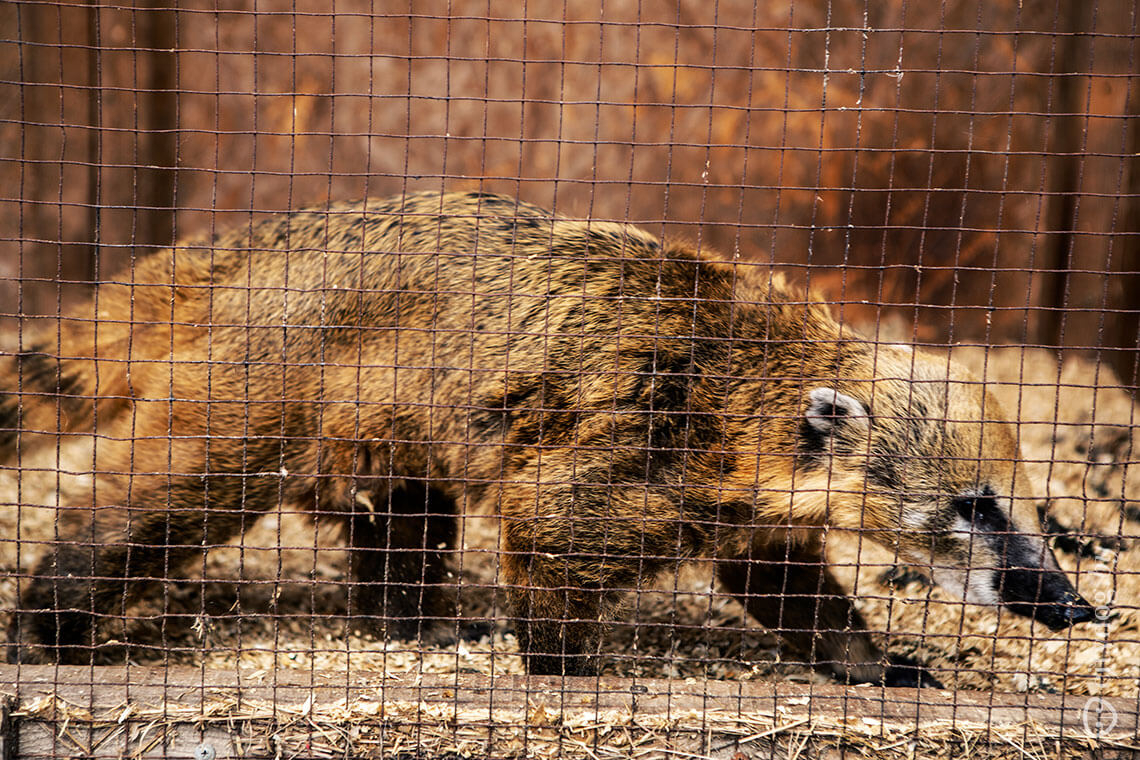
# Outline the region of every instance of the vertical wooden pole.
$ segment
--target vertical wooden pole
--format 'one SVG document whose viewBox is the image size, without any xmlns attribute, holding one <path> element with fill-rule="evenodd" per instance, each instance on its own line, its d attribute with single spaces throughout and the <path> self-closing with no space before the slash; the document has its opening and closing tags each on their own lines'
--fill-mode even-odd
<svg viewBox="0 0 1140 760">
<path fill-rule="evenodd" d="M 1060 4 L 1059 28 L 1060 38 L 1055 66 L 1056 96 L 1052 104 L 1053 118 L 1053 127 L 1047 149 L 1056 155 L 1049 156 L 1048 200 L 1046 221 L 1047 233 L 1042 249 L 1043 281 L 1040 305 L 1044 307 L 1035 334 L 1039 344 L 1061 346 L 1064 341 L 1064 323 L 1076 223 L 1077 199 L 1084 122 L 1082 88 L 1083 78 L 1076 75 L 1088 59 L 1087 42 L 1081 34 L 1085 27 L 1088 10 L 1084 2 L 1064 3 Z"/>
<path fill-rule="evenodd" d="M 139 172 L 139 201 L 148 208 L 139 224 L 139 244 L 149 247 L 163 247 L 173 242 L 176 183 L 178 107 L 177 80 L 177 39 L 176 12 L 169 2 L 153 2 L 141 15 L 148 60 L 145 69 L 150 74 L 146 84 L 147 92 L 141 102 L 146 133 L 141 151 L 143 168 Z"/>
<path fill-rule="evenodd" d="M 18 756 L 18 724 L 11 714 L 15 711 L 16 702 L 15 697 L 6 696 L 0 699 L 0 760 L 15 760 Z"/>
<path fill-rule="evenodd" d="M 1111 365 L 1122 382 L 1135 390 L 1140 383 L 1138 367 L 1140 360 L 1140 81 L 1134 79 L 1129 91 L 1127 115 L 1128 124 L 1126 140 L 1127 164 L 1126 170 L 1125 195 L 1119 210 L 1119 235 L 1113 262 L 1113 286 L 1110 290 L 1108 308 L 1113 311 L 1105 317 L 1104 346 L 1115 349 L 1108 352 Z"/>
<path fill-rule="evenodd" d="M 98 276 L 98 256 L 100 241 L 101 204 L 102 124 L 102 62 L 99 49 L 100 39 L 100 10 L 97 0 L 88 0 L 86 48 L 88 60 L 87 120 L 88 124 L 87 137 L 88 182 L 87 201 L 87 233 L 90 237 L 83 278 L 93 282 Z"/>
</svg>

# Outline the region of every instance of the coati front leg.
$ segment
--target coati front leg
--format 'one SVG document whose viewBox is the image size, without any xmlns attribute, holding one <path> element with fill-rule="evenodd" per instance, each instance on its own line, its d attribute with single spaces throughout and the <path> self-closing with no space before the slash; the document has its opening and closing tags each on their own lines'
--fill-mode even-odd
<svg viewBox="0 0 1140 760">
<path fill-rule="evenodd" d="M 503 573 L 509 584 L 508 597 L 521 652 L 526 662 L 527 672 L 533 675 L 590 675 L 593 671 L 591 656 L 595 654 L 606 614 L 616 603 L 621 592 L 593 587 L 589 565 L 595 564 L 589 559 L 557 557 L 544 552 L 520 554 L 508 549 L 503 561 Z"/>
<path fill-rule="evenodd" d="M 591 656 L 596 653 L 601 631 L 625 592 L 638 588 L 642 580 L 656 576 L 677 553 L 676 523 L 650 516 L 677 513 L 674 505 L 666 499 L 648 492 L 645 487 L 581 483 L 532 487 L 517 485 L 505 490 L 501 507 L 503 519 L 503 550 L 501 564 L 520 647 L 531 675 L 587 675 L 593 671 Z"/>
<path fill-rule="evenodd" d="M 348 614 L 353 617 L 363 617 L 379 623 L 387 638 L 414 639 L 430 633 L 442 640 L 447 638 L 443 623 L 455 617 L 454 594 L 449 592 L 447 560 L 457 541 L 456 503 L 448 495 L 419 481 L 403 480 L 395 487 L 372 491 L 358 490 L 355 496 L 355 507 L 346 529 L 350 552 L 350 576 L 354 581 L 349 588 Z"/>
<path fill-rule="evenodd" d="M 778 539 L 759 537 L 752 543 L 750 556 L 723 560 L 718 563 L 718 576 L 724 585 L 764 627 L 774 632 L 816 668 L 829 672 L 840 680 L 855 683 L 878 683 L 889 686 L 941 686 L 933 676 L 916 664 L 900 658 L 887 662 L 868 632 L 864 620 L 827 567 L 819 538 L 798 540 L 777 532 Z"/>
</svg>

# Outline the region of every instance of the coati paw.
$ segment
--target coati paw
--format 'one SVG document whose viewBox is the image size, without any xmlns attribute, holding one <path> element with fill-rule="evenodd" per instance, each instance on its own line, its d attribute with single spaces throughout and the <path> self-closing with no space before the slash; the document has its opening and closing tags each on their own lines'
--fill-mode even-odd
<svg viewBox="0 0 1140 760">
<path fill-rule="evenodd" d="M 6 658 L 9 663 L 38 664 L 85 664 L 90 661 L 91 651 L 90 644 L 80 644 L 91 640 L 92 619 L 89 614 L 76 611 L 37 610 L 14 613 L 9 628 Z"/>
<path fill-rule="evenodd" d="M 527 673 L 531 675 L 576 676 L 588 676 L 596 674 L 596 669 L 589 657 L 580 654 L 560 655 L 526 653 L 524 657 L 527 665 Z"/>
<path fill-rule="evenodd" d="M 421 646 L 446 647 L 455 644 L 457 640 L 453 626 L 448 625 L 442 621 L 426 619 L 419 617 L 385 617 L 375 622 L 374 631 L 379 637 L 389 641 L 418 642 Z"/>
<path fill-rule="evenodd" d="M 12 642 L 7 644 L 5 648 L 5 659 L 10 664 L 49 664 L 54 661 L 42 647 Z"/>
<path fill-rule="evenodd" d="M 514 621 L 514 631 L 529 675 L 587 676 L 596 674 L 596 666 L 593 661 L 585 652 L 593 648 L 592 644 L 596 642 L 595 627 L 581 624 L 546 621 L 535 621 L 517 617 Z"/>
<path fill-rule="evenodd" d="M 459 639 L 463 641 L 474 642 L 493 636 L 495 629 L 495 625 L 493 621 L 487 620 L 460 620 L 457 631 Z M 449 626 L 448 630 L 453 632 L 453 628 Z"/>
<path fill-rule="evenodd" d="M 882 682 L 882 686 L 893 687 L 920 688 L 944 688 L 942 683 L 925 668 L 912 659 L 902 656 L 890 656 L 888 665 L 885 669 Z"/>
<path fill-rule="evenodd" d="M 414 641 L 437 647 L 450 647 L 461 641 L 476 642 L 494 633 L 494 622 L 484 620 L 429 620 L 418 618 L 386 618 L 376 622 L 371 633 L 387 640 Z M 363 633 L 366 629 L 355 629 Z"/>
</svg>

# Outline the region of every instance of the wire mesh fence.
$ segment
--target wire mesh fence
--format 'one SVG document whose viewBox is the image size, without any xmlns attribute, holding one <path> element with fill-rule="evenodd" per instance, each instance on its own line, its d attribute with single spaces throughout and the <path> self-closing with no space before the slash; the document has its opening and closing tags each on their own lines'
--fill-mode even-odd
<svg viewBox="0 0 1140 760">
<path fill-rule="evenodd" d="M 8 665 L 0 665 L 0 755 L 15 756 L 699 756 L 1124 756 L 1136 752 L 1140 698 L 1140 485 L 1135 388 L 1140 371 L 1140 83 L 1136 7 L 1123 0 L 854 4 L 453 2 L 143 6 L 16 1 L 0 7 L 0 178 L 0 564 Z"/>
</svg>

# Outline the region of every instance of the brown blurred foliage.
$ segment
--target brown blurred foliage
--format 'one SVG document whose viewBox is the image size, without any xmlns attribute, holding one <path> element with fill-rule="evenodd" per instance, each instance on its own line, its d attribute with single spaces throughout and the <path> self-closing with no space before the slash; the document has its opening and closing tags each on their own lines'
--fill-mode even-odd
<svg viewBox="0 0 1140 760">
<path fill-rule="evenodd" d="M 838 304 L 844 318 L 920 341 L 1013 341 L 1105 351 L 1127 378 L 1135 371 L 1140 285 L 1140 171 L 1137 167 L 1138 38 L 1133 0 L 972 0 L 929 3 L 724 0 L 669 3 L 531 0 L 525 6 L 481 1 L 338 2 L 331 16 L 327 4 L 302 0 L 287 12 L 228 0 L 214 6 L 192 1 L 169 8 L 11 2 L 0 9 L 8 40 L 0 51 L 0 296 L 6 327 L 17 313 L 53 313 L 92 280 L 108 277 L 150 248 L 260 214 L 346 197 L 421 189 L 482 189 L 512 193 L 570 215 L 634 221 L 665 235 L 683 235 L 725 256 L 783 263 Z"/>
</svg>

